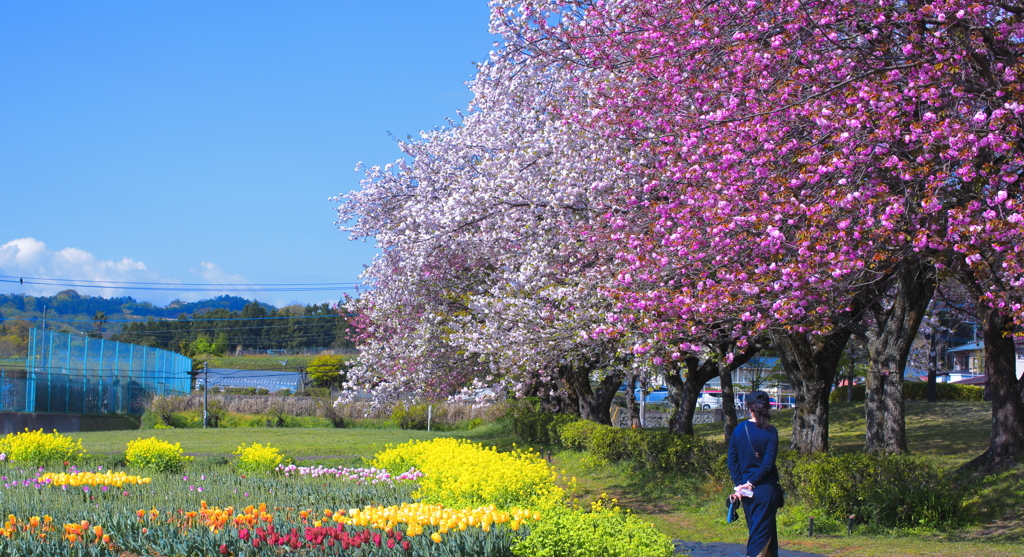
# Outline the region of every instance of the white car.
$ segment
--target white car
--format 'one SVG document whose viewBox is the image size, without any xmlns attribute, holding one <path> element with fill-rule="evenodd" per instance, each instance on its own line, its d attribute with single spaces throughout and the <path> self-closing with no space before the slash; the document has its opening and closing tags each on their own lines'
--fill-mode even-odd
<svg viewBox="0 0 1024 557">
<path fill-rule="evenodd" d="M 702 410 L 709 410 L 722 408 L 721 392 L 701 392 L 697 402 L 697 407 Z"/>
</svg>

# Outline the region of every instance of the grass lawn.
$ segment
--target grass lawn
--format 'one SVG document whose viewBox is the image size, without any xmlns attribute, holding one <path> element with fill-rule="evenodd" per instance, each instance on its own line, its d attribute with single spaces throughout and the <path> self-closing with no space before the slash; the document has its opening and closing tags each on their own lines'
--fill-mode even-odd
<svg viewBox="0 0 1024 557">
<path fill-rule="evenodd" d="M 911 452 L 936 457 L 946 467 L 963 464 L 982 453 L 988 448 L 991 414 L 991 404 L 987 402 L 939 402 L 907 401 L 906 406 L 906 422 L 908 446 Z M 864 403 L 834 403 L 830 410 L 829 441 L 831 449 L 838 452 L 859 452 L 864 448 L 865 428 Z M 781 445 L 786 446 L 792 433 L 792 409 L 775 413 L 773 423 L 779 429 Z M 698 435 L 723 438 L 722 424 L 700 424 L 694 427 Z"/>
<path fill-rule="evenodd" d="M 503 438 L 504 429 L 494 423 L 473 430 L 440 433 L 410 430 L 382 429 L 284 428 L 167 429 L 84 432 L 74 435 L 82 439 L 83 446 L 89 454 L 122 455 L 128 442 L 140 437 L 145 438 L 153 437 L 173 443 L 180 443 L 184 452 L 192 455 L 228 457 L 242 443 L 268 444 L 279 449 L 282 454 L 301 459 L 351 460 L 371 457 L 389 444 L 395 444 L 414 439 L 424 440 L 440 436 L 457 436 L 504 447 L 511 443 Z"/>
</svg>

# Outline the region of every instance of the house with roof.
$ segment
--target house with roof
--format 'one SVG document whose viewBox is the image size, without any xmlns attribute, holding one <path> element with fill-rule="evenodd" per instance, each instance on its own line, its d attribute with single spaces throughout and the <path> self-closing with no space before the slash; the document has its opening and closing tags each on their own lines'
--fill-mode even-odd
<svg viewBox="0 0 1024 557">
<path fill-rule="evenodd" d="M 976 383 L 983 383 L 985 374 L 984 365 L 984 342 L 974 342 L 950 349 L 947 353 L 952 361 L 951 371 L 940 373 L 937 379 L 939 382 Z M 1018 379 L 1024 374 L 1024 356 L 1021 345 L 1018 345 L 1016 361 L 1016 372 Z"/>
</svg>

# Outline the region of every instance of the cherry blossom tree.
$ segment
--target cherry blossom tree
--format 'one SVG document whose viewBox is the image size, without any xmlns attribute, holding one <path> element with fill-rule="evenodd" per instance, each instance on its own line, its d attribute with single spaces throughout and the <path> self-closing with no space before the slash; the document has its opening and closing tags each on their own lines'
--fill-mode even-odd
<svg viewBox="0 0 1024 557">
<path fill-rule="evenodd" d="M 356 238 L 374 238 L 383 251 L 366 273 L 368 291 L 351 306 L 362 315 L 363 330 L 360 363 L 351 375 L 353 387 L 372 388 L 382 400 L 403 393 L 451 395 L 464 388 L 495 385 L 515 395 L 533 392 L 567 397 L 581 416 L 609 423 L 608 406 L 633 358 L 617 338 L 593 334 L 614 310 L 614 301 L 600 290 L 616 275 L 614 253 L 586 240 L 587 230 L 605 223 L 593 221 L 606 191 L 629 179 L 614 161 L 630 155 L 623 147 L 604 138 L 586 136 L 549 111 L 549 105 L 575 87 L 571 75 L 554 67 L 520 64 L 497 53 L 473 82 L 474 104 L 460 122 L 399 145 L 410 159 L 368 170 L 360 191 L 341 196 L 340 221 Z"/>
<path fill-rule="evenodd" d="M 608 214 L 629 244 L 628 260 L 634 264 L 621 278 L 627 286 L 639 276 L 664 288 L 635 290 L 628 305 L 646 312 L 652 304 L 668 316 L 666 326 L 688 325 L 696 313 L 741 329 L 784 331 L 776 334 L 843 335 L 855 330 L 867 340 L 870 358 L 867 447 L 871 450 L 904 451 L 902 376 L 908 352 L 935 285 L 935 268 L 955 264 L 971 271 L 980 298 L 1002 318 L 991 321 L 1002 339 L 1019 313 L 1015 239 L 1019 232 L 1018 143 L 1019 88 L 1016 65 L 1020 38 L 1019 5 L 1011 3 L 927 2 L 722 2 L 708 5 L 677 1 L 613 2 L 530 2 L 513 6 L 496 5 L 495 16 L 515 28 L 521 49 L 589 67 L 589 110 L 564 115 L 580 126 L 633 142 L 657 162 L 631 169 L 644 176 L 641 188 L 624 192 L 627 202 L 650 210 L 649 220 Z M 839 358 L 814 359 L 807 344 L 778 340 L 777 346 L 805 346 L 801 357 L 784 358 L 807 403 L 794 422 L 820 432 L 797 448 L 816 450 L 826 447 L 827 390 Z M 567 46 L 546 49 L 553 36 Z"/>
</svg>

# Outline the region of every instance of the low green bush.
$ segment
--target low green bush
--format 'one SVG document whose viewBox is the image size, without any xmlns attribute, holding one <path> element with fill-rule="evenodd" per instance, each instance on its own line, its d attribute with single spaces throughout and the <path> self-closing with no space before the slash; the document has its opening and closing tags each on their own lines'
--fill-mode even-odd
<svg viewBox="0 0 1024 557">
<path fill-rule="evenodd" d="M 428 404 L 422 404 L 406 406 L 404 403 L 398 403 L 394 407 L 390 418 L 397 423 L 401 429 L 426 430 L 428 422 L 428 416 L 434 424 L 441 421 L 446 417 L 447 409 L 444 405 L 436 405 L 428 409 Z"/>
<path fill-rule="evenodd" d="M 983 401 L 984 388 L 978 386 L 943 383 L 936 383 L 937 401 Z M 927 382 L 904 382 L 904 399 L 918 401 L 927 400 Z M 847 398 L 847 387 L 842 387 L 830 393 L 830 403 L 845 402 Z M 866 385 L 855 385 L 853 388 L 852 401 L 861 402 L 865 400 L 866 394 Z"/>
<path fill-rule="evenodd" d="M 540 411 L 539 399 L 532 397 L 509 402 L 506 408 L 505 418 L 511 422 L 513 435 L 523 442 L 528 443 L 546 445 L 556 445 L 561 443 L 561 428 L 565 425 L 580 420 L 577 416 L 566 414 L 557 414 Z"/>
<path fill-rule="evenodd" d="M 183 429 L 192 428 L 199 428 L 203 427 L 202 418 L 202 412 L 200 411 L 191 410 L 191 411 L 174 412 L 167 423 L 170 427 Z"/>
<path fill-rule="evenodd" d="M 512 547 L 513 554 L 521 556 L 540 557 L 668 557 L 674 554 L 672 540 L 638 517 L 614 505 L 605 506 L 599 500 L 588 513 L 580 509 L 557 507 L 545 512 L 544 519 L 531 527 L 529 536 Z"/>
<path fill-rule="evenodd" d="M 283 427 L 290 428 L 331 428 L 335 425 L 328 419 L 315 416 L 293 416 L 285 414 L 283 421 Z"/>
<path fill-rule="evenodd" d="M 787 490 L 787 496 L 796 495 L 808 506 L 836 520 L 844 521 L 848 515 L 855 515 L 855 521 L 884 528 L 903 527 L 948 527 L 960 524 L 966 517 L 964 494 L 941 469 L 924 459 L 910 455 L 835 454 L 798 455 L 784 450 L 779 460 L 782 480 Z"/>
<path fill-rule="evenodd" d="M 656 471 L 672 471 L 688 475 L 692 474 L 717 476 L 724 473 L 720 470 L 724 465 L 724 446 L 698 437 L 675 434 L 667 431 L 617 428 L 583 420 L 563 425 L 560 429 L 560 438 L 562 445 L 569 449 L 590 452 L 596 456 L 613 462 L 620 461 L 630 461 L 635 468 Z"/>
<path fill-rule="evenodd" d="M 141 418 L 140 429 L 154 429 L 159 425 L 163 426 L 167 425 L 159 415 L 146 408 Z"/>
</svg>

